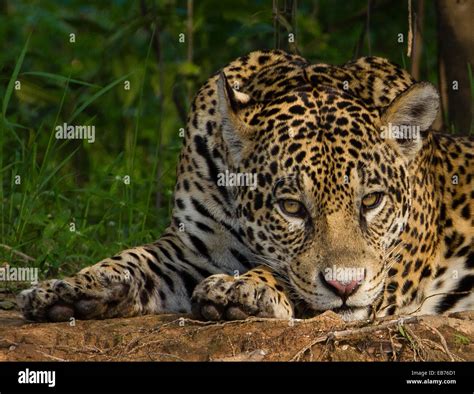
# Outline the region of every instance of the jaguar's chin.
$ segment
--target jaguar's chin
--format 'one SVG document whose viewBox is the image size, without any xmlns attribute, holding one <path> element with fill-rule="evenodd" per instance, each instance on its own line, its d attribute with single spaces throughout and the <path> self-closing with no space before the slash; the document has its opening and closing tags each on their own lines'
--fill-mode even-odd
<svg viewBox="0 0 474 394">
<path fill-rule="evenodd" d="M 333 309 L 332 310 L 336 313 L 340 315 L 344 321 L 348 322 L 367 319 L 369 316 L 369 307 L 350 307 L 346 305 Z"/>
</svg>

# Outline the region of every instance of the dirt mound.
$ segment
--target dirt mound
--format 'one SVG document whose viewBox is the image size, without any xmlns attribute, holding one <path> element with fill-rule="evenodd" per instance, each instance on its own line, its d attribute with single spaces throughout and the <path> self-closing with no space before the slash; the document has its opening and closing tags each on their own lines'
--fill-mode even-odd
<svg viewBox="0 0 474 394">
<path fill-rule="evenodd" d="M 75 325 L 70 323 L 26 323 L 16 310 L 4 311 L 0 312 L 0 361 L 36 361 L 40 360 L 89 361 L 207 361 L 243 361 L 247 360 L 284 361 L 294 360 L 333 361 L 393 361 L 397 360 L 414 361 L 442 361 L 474 360 L 474 311 L 458 313 L 447 316 L 402 317 L 378 320 L 368 323 L 346 324 L 333 312 L 327 312 L 312 319 L 290 321 L 262 319 L 214 323 L 196 321 L 185 315 L 157 315 L 96 321 L 76 321 Z"/>
</svg>

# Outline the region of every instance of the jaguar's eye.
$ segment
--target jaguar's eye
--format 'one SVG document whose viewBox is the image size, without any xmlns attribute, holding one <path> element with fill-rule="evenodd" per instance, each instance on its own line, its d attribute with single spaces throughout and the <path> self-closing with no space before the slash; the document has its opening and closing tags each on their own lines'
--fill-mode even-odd
<svg viewBox="0 0 474 394">
<path fill-rule="evenodd" d="M 381 202 L 382 201 L 383 193 L 381 192 L 375 192 L 367 194 L 363 197 L 361 202 L 363 210 L 368 210 L 376 208 Z"/>
<path fill-rule="evenodd" d="M 299 217 L 301 218 L 306 216 L 306 209 L 303 204 L 298 201 L 289 199 L 284 199 L 286 200 L 279 200 L 279 206 L 282 212 L 288 216 Z"/>
</svg>

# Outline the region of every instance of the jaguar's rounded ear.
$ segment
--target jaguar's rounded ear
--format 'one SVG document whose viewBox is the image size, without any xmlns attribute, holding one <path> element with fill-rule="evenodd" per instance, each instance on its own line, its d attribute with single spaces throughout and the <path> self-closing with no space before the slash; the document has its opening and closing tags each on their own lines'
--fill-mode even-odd
<svg viewBox="0 0 474 394">
<path fill-rule="evenodd" d="M 435 87 L 429 83 L 425 82 L 420 82 L 413 85 L 407 90 L 396 97 L 386 109 L 381 117 L 382 133 L 383 138 L 394 142 L 406 157 L 409 161 L 413 158 L 422 146 L 422 137 L 421 132 L 428 130 L 436 118 L 439 107 L 439 96 Z"/>
<path fill-rule="evenodd" d="M 248 137 L 254 132 L 254 128 L 249 123 L 256 111 L 260 108 L 259 104 L 255 103 L 250 96 L 231 87 L 225 74 L 221 72 L 217 81 L 218 103 L 218 107 L 221 117 L 223 138 L 228 148 L 234 162 L 236 163 L 240 160 L 242 150 Z"/>
</svg>

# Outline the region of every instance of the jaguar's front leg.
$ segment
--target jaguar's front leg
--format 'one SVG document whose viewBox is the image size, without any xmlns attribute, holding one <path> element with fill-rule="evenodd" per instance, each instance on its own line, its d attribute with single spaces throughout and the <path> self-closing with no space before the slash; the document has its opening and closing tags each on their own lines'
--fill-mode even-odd
<svg viewBox="0 0 474 394">
<path fill-rule="evenodd" d="M 222 274 L 213 275 L 207 278 L 195 288 L 192 299 L 192 307 L 193 313 L 196 317 L 207 320 L 237 320 L 244 319 L 250 316 L 289 319 L 293 317 L 293 306 L 285 287 L 272 273 L 270 269 L 264 266 L 260 266 L 238 277 Z"/>
<path fill-rule="evenodd" d="M 30 320 L 41 321 L 66 321 L 72 317 L 82 319 L 100 319 L 116 317 L 125 317 L 148 313 L 155 313 L 167 310 L 172 310 L 175 304 L 181 304 L 184 310 L 190 310 L 190 300 L 185 295 L 185 291 L 178 291 L 181 283 L 176 274 L 163 266 L 163 258 L 155 244 L 126 250 L 111 258 L 106 259 L 90 267 L 85 268 L 74 276 L 60 280 L 50 280 L 40 283 L 36 286 L 21 292 L 17 298 L 18 304 L 25 317 Z"/>
</svg>

